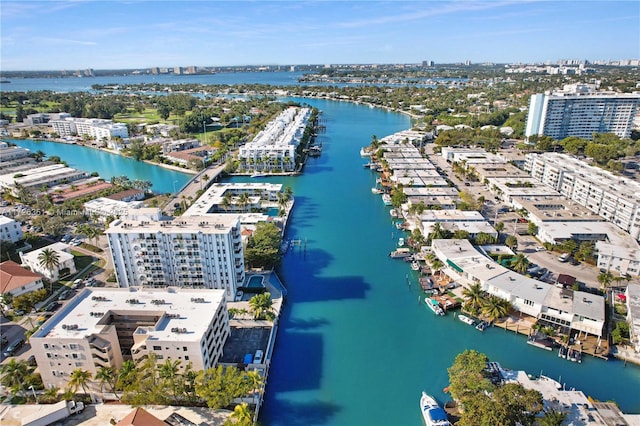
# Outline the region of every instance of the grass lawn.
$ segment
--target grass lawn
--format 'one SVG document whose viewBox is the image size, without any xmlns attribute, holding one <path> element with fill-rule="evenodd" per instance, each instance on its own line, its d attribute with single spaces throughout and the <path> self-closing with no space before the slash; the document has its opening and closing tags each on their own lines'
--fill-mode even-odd
<svg viewBox="0 0 640 426">
<path fill-rule="evenodd" d="M 80 271 L 89 265 L 93 263 L 95 259 L 91 256 L 86 255 L 82 253 L 75 251 L 72 250 L 71 252 L 74 256 L 74 261 L 77 271 Z"/>
</svg>

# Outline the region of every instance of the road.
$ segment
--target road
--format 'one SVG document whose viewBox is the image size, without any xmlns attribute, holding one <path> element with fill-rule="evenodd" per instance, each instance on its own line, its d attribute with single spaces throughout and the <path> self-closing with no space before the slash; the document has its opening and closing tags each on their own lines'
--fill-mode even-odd
<svg viewBox="0 0 640 426">
<path fill-rule="evenodd" d="M 223 171 L 226 165 L 225 163 L 218 165 L 213 165 L 203 170 L 193 177 L 186 187 L 169 200 L 163 209 L 163 215 L 172 216 L 174 212 L 176 204 L 180 204 L 181 200 L 190 200 L 195 201 L 197 198 L 197 193 L 199 190 L 207 188 L 212 182 L 216 181 L 218 177 Z M 206 181 L 201 177 L 205 174 L 210 178 Z"/>
</svg>

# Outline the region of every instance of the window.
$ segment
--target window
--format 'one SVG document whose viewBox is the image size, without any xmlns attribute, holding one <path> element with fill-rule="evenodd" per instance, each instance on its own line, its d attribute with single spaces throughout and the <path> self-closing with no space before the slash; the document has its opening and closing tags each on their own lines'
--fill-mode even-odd
<svg viewBox="0 0 640 426">
<path fill-rule="evenodd" d="M 187 351 L 187 347 L 185 346 L 183 346 L 183 351 Z"/>
<path fill-rule="evenodd" d="M 153 346 L 153 350 L 155 351 L 159 351 L 161 350 L 161 346 Z"/>
<path fill-rule="evenodd" d="M 189 356 L 185 356 L 184 358 L 187 362 L 189 360 Z"/>
</svg>

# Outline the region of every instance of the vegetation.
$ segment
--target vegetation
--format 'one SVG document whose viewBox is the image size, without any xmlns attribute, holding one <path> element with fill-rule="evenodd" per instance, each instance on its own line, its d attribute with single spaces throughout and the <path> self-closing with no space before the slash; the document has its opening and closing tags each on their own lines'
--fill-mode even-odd
<svg viewBox="0 0 640 426">
<path fill-rule="evenodd" d="M 272 306 L 271 294 L 268 292 L 267 292 L 253 296 L 249 301 L 249 305 L 253 314 L 254 319 L 261 320 L 265 319 L 271 321 L 273 321 L 275 317 L 275 313 Z"/>
<path fill-rule="evenodd" d="M 543 399 L 541 394 L 537 391 L 524 389 L 522 385 L 513 383 L 503 384 L 495 384 L 491 381 L 486 368 L 488 359 L 485 355 L 474 350 L 465 350 L 464 352 L 456 356 L 454 363 L 448 370 L 450 384 L 449 388 L 452 396 L 463 409 L 458 425 L 464 426 L 525 425 L 533 425 L 535 416 L 541 412 Z"/>
<path fill-rule="evenodd" d="M 277 265 L 280 259 L 279 251 L 281 242 L 281 230 L 273 223 L 262 222 L 257 224 L 254 233 L 249 237 L 245 251 L 245 263 L 248 267 L 270 269 Z"/>
</svg>

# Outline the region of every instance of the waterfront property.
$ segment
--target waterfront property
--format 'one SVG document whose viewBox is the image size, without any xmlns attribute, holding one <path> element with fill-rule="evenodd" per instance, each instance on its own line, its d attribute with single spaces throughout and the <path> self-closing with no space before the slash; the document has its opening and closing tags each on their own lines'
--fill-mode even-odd
<svg viewBox="0 0 640 426">
<path fill-rule="evenodd" d="M 0 175 L 0 188 L 10 190 L 14 196 L 19 196 L 19 189 L 40 190 L 43 186 L 47 187 L 80 179 L 88 176 L 88 173 L 60 164 L 49 164 L 23 170 L 19 173 L 10 173 Z"/>
<path fill-rule="evenodd" d="M 158 363 L 164 363 L 166 359 L 181 361 L 179 368 L 183 369 L 190 363 L 195 371 L 215 367 L 222 354 L 222 349 L 229 332 L 229 323 L 224 291 L 204 289 L 149 289 L 131 288 L 125 289 L 85 288 L 47 321 L 31 336 L 30 341 L 45 386 L 64 388 L 68 385 L 71 372 L 78 368 L 90 372 L 93 377 L 101 367 L 119 368 L 125 360 L 139 361 L 147 358 L 149 354 L 155 354 Z M 96 381 L 88 384 L 92 392 L 101 392 Z"/>
<path fill-rule="evenodd" d="M 115 218 L 119 218 L 122 216 L 128 216 L 132 210 L 141 208 L 144 204 L 142 201 L 131 201 L 127 202 L 104 197 L 100 197 L 87 202 L 83 204 L 85 216 L 95 216 L 104 223 L 108 217 Z"/>
<path fill-rule="evenodd" d="M 509 301 L 516 310 L 537 319 L 539 323 L 553 327 L 557 331 L 568 335 L 572 332 L 589 334 L 600 338 L 604 336 L 605 302 L 601 296 L 581 291 L 561 290 L 554 286 L 516 273 L 498 264 L 481 253 L 467 240 L 432 240 L 432 251 L 445 265 L 443 271 L 453 279 L 464 286 L 478 283 L 488 293 Z"/>
<path fill-rule="evenodd" d="M 463 231 L 467 232 L 470 238 L 475 238 L 480 232 L 491 236 L 497 239 L 498 233 L 484 217 L 478 211 L 465 211 L 454 209 L 446 210 L 426 210 L 418 216 L 418 227 L 426 239 L 431 233 L 434 225 L 439 224 L 444 229 L 453 233 L 457 231 Z"/>
<path fill-rule="evenodd" d="M 240 162 L 240 170 L 250 172 L 254 171 L 259 172 L 294 172 L 296 165 L 296 150 L 301 141 L 311 113 L 309 108 L 290 107 L 285 110 L 254 137 L 252 141 L 239 148 L 238 158 Z"/>
<path fill-rule="evenodd" d="M 534 135 L 544 135 L 560 140 L 570 136 L 574 136 L 586 139 L 591 139 L 594 133 L 613 133 L 622 138 L 630 137 L 633 122 L 640 103 L 640 94 L 634 93 L 623 93 L 596 91 L 594 85 L 580 84 L 570 84 L 564 86 L 563 90 L 531 95 L 525 132 L 527 138 Z"/>
<path fill-rule="evenodd" d="M 71 252 L 70 245 L 58 242 L 26 253 L 21 252 L 20 257 L 23 265 L 27 267 L 32 271 L 40 274 L 51 281 L 57 281 L 61 276 L 65 276 L 76 272 L 76 268 L 74 260 L 74 256 Z M 57 256 L 57 264 L 49 266 L 41 264 L 41 254 L 46 250 L 52 250 Z"/>
<path fill-rule="evenodd" d="M 240 228 L 240 221 L 238 215 L 223 215 L 187 216 L 166 220 L 149 220 L 142 217 L 133 219 L 127 218 L 112 222 L 106 232 L 119 286 L 124 287 L 140 286 L 151 287 L 164 287 L 173 286 L 191 288 L 208 288 L 223 289 L 227 300 L 232 301 L 235 297 L 236 288 L 244 279 L 244 260 Z"/>
<path fill-rule="evenodd" d="M 630 325 L 630 341 L 634 348 L 636 353 L 640 353 L 640 284 L 634 283 L 629 283 L 626 290 L 627 320 Z"/>
<path fill-rule="evenodd" d="M 115 123 L 111 120 L 94 118 L 84 118 L 64 117 L 64 118 L 48 121 L 52 127 L 54 132 L 63 137 L 80 135 L 81 136 L 86 135 L 97 141 L 111 141 L 116 138 L 124 139 L 128 138 L 128 130 L 126 124 L 122 123 Z M 117 148 L 117 145 L 112 144 L 109 148 Z"/>
</svg>

